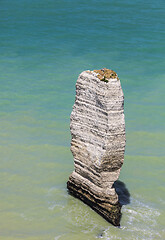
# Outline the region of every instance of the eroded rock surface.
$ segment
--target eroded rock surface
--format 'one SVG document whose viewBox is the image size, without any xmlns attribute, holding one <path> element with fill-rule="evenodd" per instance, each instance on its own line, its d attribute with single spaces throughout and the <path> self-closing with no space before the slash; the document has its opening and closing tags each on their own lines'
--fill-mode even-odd
<svg viewBox="0 0 165 240">
<path fill-rule="evenodd" d="M 124 161 L 125 141 L 125 130 L 124 107 L 124 97 L 119 78 L 113 70 L 105 69 L 90 71 L 84 71 L 79 76 L 76 85 L 76 97 L 71 116 L 70 128 L 72 138 L 71 145 L 71 149 L 74 159 L 74 170 L 69 179 L 67 186 L 71 194 L 77 197 L 83 201 L 115 226 L 120 226 L 121 211 L 121 207 L 118 201 L 118 196 L 113 187 L 113 183 L 118 179 L 121 167 Z"/>
</svg>

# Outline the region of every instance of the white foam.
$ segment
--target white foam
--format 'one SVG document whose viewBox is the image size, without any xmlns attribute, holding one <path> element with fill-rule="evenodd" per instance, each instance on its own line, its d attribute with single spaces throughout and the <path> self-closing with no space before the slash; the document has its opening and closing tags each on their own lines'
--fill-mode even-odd
<svg viewBox="0 0 165 240">
<path fill-rule="evenodd" d="M 126 221 L 124 228 L 122 228 L 124 231 L 133 232 L 131 233 L 137 237 L 134 239 L 141 239 L 143 235 L 143 239 L 154 239 L 161 236 L 160 235 L 158 231 L 157 233 L 157 224 L 158 226 L 157 218 L 159 217 L 160 213 L 158 210 L 151 206 L 137 199 L 132 199 L 131 204 L 132 205 L 123 206 L 122 212 L 125 217 Z"/>
<path fill-rule="evenodd" d="M 51 205 L 47 208 L 50 210 L 54 210 L 56 208 L 60 209 L 60 210 L 64 209 L 64 206 L 58 203 L 54 202 L 50 202 L 47 204 Z"/>
<path fill-rule="evenodd" d="M 101 239 L 101 238 L 105 240 L 111 240 L 115 239 L 122 240 L 150 240 L 161 239 L 161 234 L 158 229 L 158 217 L 160 216 L 160 212 L 148 203 L 147 204 L 137 198 L 132 200 L 130 205 L 126 205 L 122 207 L 122 211 L 123 215 L 120 229 L 111 226 L 105 229 L 100 236 L 95 237 Z"/>
<path fill-rule="evenodd" d="M 58 240 L 64 235 L 59 235 L 55 237 L 54 240 Z"/>
<path fill-rule="evenodd" d="M 22 218 L 26 221 L 33 221 L 33 219 L 28 217 L 23 213 L 20 214 L 21 218 Z"/>
</svg>

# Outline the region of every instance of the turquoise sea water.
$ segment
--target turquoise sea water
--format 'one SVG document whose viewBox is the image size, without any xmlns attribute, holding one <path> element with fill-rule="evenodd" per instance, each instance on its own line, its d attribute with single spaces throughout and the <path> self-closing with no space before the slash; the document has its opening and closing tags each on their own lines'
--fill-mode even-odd
<svg viewBox="0 0 165 240">
<path fill-rule="evenodd" d="M 154 1 L 128 0 L 124 1 L 106 0 L 99 1 L 95 0 L 82 1 L 66 0 L 0 0 L 0 7 L 0 240 L 91 240 L 101 238 L 107 240 L 111 239 L 146 240 L 165 239 L 165 184 L 164 180 L 165 142 L 165 42 L 165 4 L 163 0 Z M 80 201 L 68 195 L 66 188 L 66 182 L 73 169 L 73 160 L 70 150 L 70 142 L 69 119 L 75 95 L 75 83 L 79 74 L 83 71 L 89 69 L 98 69 L 106 67 L 116 71 L 120 77 L 125 97 L 126 138 L 127 142 L 124 164 L 120 176 L 120 180 L 125 183 L 131 195 L 131 203 L 123 206 L 122 211 L 121 229 L 112 226 Z"/>
</svg>

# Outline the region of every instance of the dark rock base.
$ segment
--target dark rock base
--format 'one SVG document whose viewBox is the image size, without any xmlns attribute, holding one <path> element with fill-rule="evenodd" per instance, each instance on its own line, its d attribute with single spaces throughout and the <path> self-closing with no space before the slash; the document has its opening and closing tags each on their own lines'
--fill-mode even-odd
<svg viewBox="0 0 165 240">
<path fill-rule="evenodd" d="M 67 187 L 71 195 L 72 195 L 83 201 L 84 203 L 88 205 L 100 215 L 109 222 L 115 226 L 120 226 L 121 215 L 121 207 L 120 203 L 118 203 L 114 205 L 106 202 L 106 199 L 105 202 L 102 201 L 97 198 L 96 198 L 87 190 L 82 189 L 81 186 L 77 185 L 73 182 L 69 180 L 67 183 Z"/>
</svg>

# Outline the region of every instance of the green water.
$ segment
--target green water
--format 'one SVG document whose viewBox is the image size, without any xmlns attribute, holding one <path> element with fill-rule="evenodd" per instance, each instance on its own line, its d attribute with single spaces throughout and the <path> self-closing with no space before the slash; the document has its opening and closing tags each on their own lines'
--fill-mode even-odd
<svg viewBox="0 0 165 240">
<path fill-rule="evenodd" d="M 20 239 L 31 240 L 91 240 L 101 238 L 107 240 L 111 239 L 146 240 L 165 239 L 165 186 L 164 182 L 165 140 L 165 74 L 164 70 L 165 62 L 165 21 L 164 17 L 165 7 L 163 0 L 142 2 L 138 0 L 114 1 L 104 1 L 42 0 L 1 0 L 0 9 L 0 136 L 0 240 L 16 240 Z M 130 193 L 131 203 L 122 207 L 122 213 L 121 228 L 116 228 L 108 223 L 88 207 L 78 200 L 68 195 L 66 188 L 66 182 L 73 169 L 73 158 L 70 151 L 70 140 L 69 119 L 75 95 L 75 83 L 79 74 L 84 70 L 91 69 L 98 69 L 105 67 L 115 70 L 120 77 L 125 97 L 126 136 L 127 140 L 125 160 L 120 176 L 120 180 L 125 183 Z"/>
</svg>

